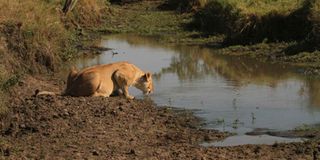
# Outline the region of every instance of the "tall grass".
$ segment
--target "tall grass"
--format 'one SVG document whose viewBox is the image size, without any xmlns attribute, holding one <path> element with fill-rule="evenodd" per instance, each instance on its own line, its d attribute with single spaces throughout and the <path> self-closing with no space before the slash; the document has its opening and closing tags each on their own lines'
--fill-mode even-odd
<svg viewBox="0 0 320 160">
<path fill-rule="evenodd" d="M 94 28 L 102 24 L 104 17 L 105 19 L 108 15 L 108 14 L 107 10 L 109 5 L 109 1 L 107 0 L 79 0 L 72 12 L 66 16 L 66 24 L 71 25 L 77 25 L 75 26 L 89 29 L 87 28 Z"/>
<path fill-rule="evenodd" d="M 106 0 L 83 0 L 79 2 L 74 10 L 68 15 L 64 17 L 61 12 L 62 4 L 60 0 L 33 0 L 31 1 L 12 0 L 8 1 L 0 1 L 0 29 L 1 35 L 6 41 L 8 50 L 13 57 L 18 60 L 14 66 L 20 69 L 22 68 L 32 72 L 39 72 L 46 69 L 54 71 L 61 62 L 69 59 L 74 51 L 72 48 L 72 41 L 73 43 L 75 33 L 73 32 L 72 27 L 82 28 L 91 27 L 97 27 L 101 20 L 102 16 L 102 11 L 105 5 Z M 65 27 L 67 24 L 68 28 Z"/>
<path fill-rule="evenodd" d="M 63 62 L 71 59 L 76 51 L 75 46 L 76 39 L 78 29 L 85 29 L 91 27 L 98 27 L 103 17 L 107 0 L 81 0 L 77 5 L 72 12 L 65 16 L 61 11 L 64 2 L 60 0 L 1 0 L 0 3 L 0 113 L 5 109 L 5 95 L 6 90 L 19 81 L 20 75 L 26 74 L 45 73 L 48 71 L 56 71 Z"/>
<path fill-rule="evenodd" d="M 39 72 L 44 69 L 53 70 L 55 69 L 55 64 L 60 63 L 63 56 L 66 45 L 70 44 L 69 40 L 72 33 L 65 29 L 64 25 L 60 19 L 60 12 L 57 8 L 58 5 L 53 5 L 42 0 L 25 1 L 15 0 L 11 0 L 9 1 L 0 1 L 0 20 L 2 36 L 5 40 L 7 44 L 8 53 L 16 60 L 16 64 L 6 64 L 19 69 L 21 69 L 32 72 Z"/>
</svg>

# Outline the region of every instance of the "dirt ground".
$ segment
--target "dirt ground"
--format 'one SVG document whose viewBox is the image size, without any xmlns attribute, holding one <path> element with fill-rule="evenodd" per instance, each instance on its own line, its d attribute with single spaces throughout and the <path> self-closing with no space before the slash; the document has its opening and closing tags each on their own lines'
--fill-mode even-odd
<svg viewBox="0 0 320 160">
<path fill-rule="evenodd" d="M 9 115 L 1 119 L 0 159 L 296 159 L 317 159 L 318 153 L 318 145 L 314 142 L 267 145 L 248 145 L 233 147 L 204 147 L 199 144 L 205 141 L 215 141 L 224 138 L 230 134 L 211 130 L 201 129 L 202 121 L 189 111 L 179 110 L 173 108 L 156 106 L 151 100 L 129 100 L 119 97 L 112 97 L 108 98 L 96 97 L 40 96 L 33 96 L 35 89 L 45 89 L 59 91 L 64 87 L 63 81 L 56 79 L 47 80 L 40 77 L 28 77 L 11 91 L 12 96 Z"/>
</svg>

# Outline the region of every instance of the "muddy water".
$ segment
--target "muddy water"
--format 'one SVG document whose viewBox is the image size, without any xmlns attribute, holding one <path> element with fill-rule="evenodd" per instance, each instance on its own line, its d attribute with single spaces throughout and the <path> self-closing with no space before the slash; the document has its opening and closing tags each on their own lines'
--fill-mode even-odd
<svg viewBox="0 0 320 160">
<path fill-rule="evenodd" d="M 314 124 L 320 122 L 320 80 L 298 75 L 299 70 L 292 66 L 258 62 L 252 59 L 237 57 L 223 56 L 214 49 L 192 46 L 165 45 L 158 42 L 157 39 L 128 35 L 117 35 L 107 37 L 102 41 L 101 45 L 113 49 L 93 58 L 84 58 L 75 63 L 80 67 L 85 67 L 97 64 L 101 64 L 119 61 L 128 61 L 135 64 L 144 70 L 154 72 L 154 78 L 155 92 L 151 97 L 158 105 L 167 105 L 195 110 L 197 115 L 205 119 L 207 123 L 206 127 L 233 132 L 238 134 L 238 139 L 246 133 L 256 129 L 273 130 L 288 130 L 306 124 Z M 261 143 L 268 143 L 279 140 L 277 138 L 259 136 L 254 138 Z M 139 98 L 144 98 L 141 92 L 135 89 L 130 89 L 131 93 Z M 242 138 L 241 144 L 251 143 L 253 139 L 249 137 Z M 232 145 L 232 139 L 230 144 L 229 140 L 225 145 Z M 234 140 L 235 143 L 240 141 Z"/>
</svg>

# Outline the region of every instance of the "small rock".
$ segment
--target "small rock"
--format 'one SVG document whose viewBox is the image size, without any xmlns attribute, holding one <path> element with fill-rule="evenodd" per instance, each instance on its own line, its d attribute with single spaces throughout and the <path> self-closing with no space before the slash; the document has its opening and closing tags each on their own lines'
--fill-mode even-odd
<svg viewBox="0 0 320 160">
<path fill-rule="evenodd" d="M 260 146 L 257 146 L 254 150 L 253 152 L 256 154 L 258 154 L 260 152 L 261 148 Z"/>
<path fill-rule="evenodd" d="M 127 153 L 130 154 L 136 154 L 135 150 L 133 149 L 129 149 L 131 150 Z"/>
<path fill-rule="evenodd" d="M 69 116 L 69 114 L 68 110 L 64 109 L 63 112 L 63 116 Z"/>
<path fill-rule="evenodd" d="M 8 148 L 4 150 L 3 153 L 4 156 L 10 156 L 10 150 Z"/>
<path fill-rule="evenodd" d="M 55 118 L 59 118 L 59 115 L 57 113 L 53 113 L 52 117 Z"/>
<path fill-rule="evenodd" d="M 110 114 L 116 116 L 117 114 L 117 112 L 113 110 L 113 111 L 110 112 Z"/>
<path fill-rule="evenodd" d="M 99 154 L 100 153 L 96 150 L 93 150 L 92 153 L 93 155 L 98 156 Z"/>
<path fill-rule="evenodd" d="M 25 124 L 21 124 L 20 127 L 21 128 L 23 129 L 27 127 L 26 126 Z"/>
<path fill-rule="evenodd" d="M 79 99 L 80 102 L 86 102 L 86 99 L 82 97 L 82 98 Z"/>
</svg>

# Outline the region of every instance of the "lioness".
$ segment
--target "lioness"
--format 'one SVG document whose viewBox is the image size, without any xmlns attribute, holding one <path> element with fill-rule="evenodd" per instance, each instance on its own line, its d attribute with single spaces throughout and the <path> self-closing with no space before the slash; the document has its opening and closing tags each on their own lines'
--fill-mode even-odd
<svg viewBox="0 0 320 160">
<path fill-rule="evenodd" d="M 130 86 L 134 86 L 139 89 L 145 94 L 153 93 L 153 87 L 152 76 L 150 72 L 145 73 L 136 66 L 127 62 L 117 62 L 115 63 L 92 66 L 93 67 L 86 68 L 79 72 L 74 69 L 70 71 L 67 82 L 67 87 L 62 95 L 78 96 L 99 96 L 108 97 L 112 94 L 117 92 L 124 95 L 127 99 L 134 99 L 134 97 L 129 94 L 128 89 Z M 42 92 L 38 92 L 37 95 L 46 94 L 51 94 L 48 92 L 44 91 Z"/>
</svg>

